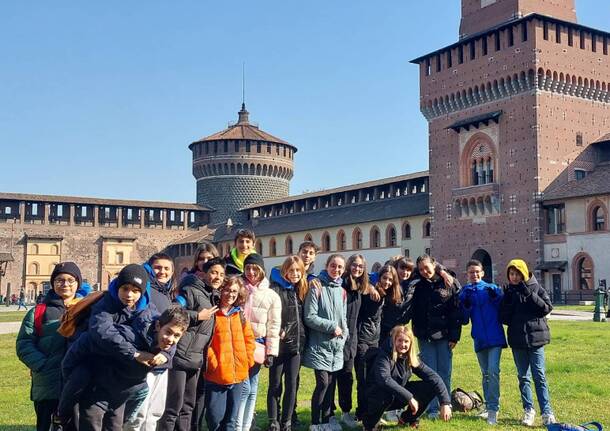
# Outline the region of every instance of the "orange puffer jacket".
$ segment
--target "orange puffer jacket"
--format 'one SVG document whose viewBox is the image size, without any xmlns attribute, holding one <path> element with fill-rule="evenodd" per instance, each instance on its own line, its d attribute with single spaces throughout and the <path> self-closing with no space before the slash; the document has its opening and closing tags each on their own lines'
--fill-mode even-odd
<svg viewBox="0 0 610 431">
<path fill-rule="evenodd" d="M 221 385 L 229 385 L 241 382 L 248 378 L 250 369 L 254 364 L 255 339 L 249 322 L 244 319 L 242 324 L 242 314 L 240 308 L 232 308 L 226 316 L 220 309 L 216 314 L 215 329 L 207 352 L 207 368 L 204 375 L 206 380 Z"/>
</svg>

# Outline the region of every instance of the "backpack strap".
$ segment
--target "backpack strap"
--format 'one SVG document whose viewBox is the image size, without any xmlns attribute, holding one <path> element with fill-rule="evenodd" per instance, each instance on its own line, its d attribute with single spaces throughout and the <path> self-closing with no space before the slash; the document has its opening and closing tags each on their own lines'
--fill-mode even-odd
<svg viewBox="0 0 610 431">
<path fill-rule="evenodd" d="M 46 310 L 47 306 L 45 303 L 40 303 L 35 306 L 34 315 L 34 327 L 35 333 L 39 338 L 42 334 L 42 331 L 44 314 Z"/>
</svg>

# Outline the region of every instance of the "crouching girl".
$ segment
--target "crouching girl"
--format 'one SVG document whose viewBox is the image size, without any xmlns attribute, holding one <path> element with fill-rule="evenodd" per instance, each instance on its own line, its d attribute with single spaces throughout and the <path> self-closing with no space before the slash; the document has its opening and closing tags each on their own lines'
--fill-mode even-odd
<svg viewBox="0 0 610 431">
<path fill-rule="evenodd" d="M 249 323 L 245 318 L 241 308 L 245 304 L 248 294 L 240 277 L 231 277 L 226 280 L 221 290 L 219 309 L 216 314 L 216 321 L 214 330 L 207 354 L 207 368 L 205 372 L 206 421 L 209 431 L 224 430 L 230 431 L 235 430 L 241 395 L 244 381 L 249 378 L 249 370 L 254 364 L 255 339 Z"/>
<path fill-rule="evenodd" d="M 429 403 L 437 396 L 440 400 L 440 418 L 447 421 L 451 418 L 451 401 L 445 385 L 439 375 L 418 359 L 413 333 L 409 327 L 400 325 L 393 328 L 389 339 L 380 350 L 374 361 L 370 376 L 367 380 L 367 395 L 368 401 L 367 410 L 363 418 L 363 430 L 373 430 L 383 414 L 387 410 L 405 409 L 401 416 L 401 422 L 413 426 L 417 424 L 418 419 L 426 409 Z M 409 381 L 414 373 L 421 381 Z"/>
</svg>

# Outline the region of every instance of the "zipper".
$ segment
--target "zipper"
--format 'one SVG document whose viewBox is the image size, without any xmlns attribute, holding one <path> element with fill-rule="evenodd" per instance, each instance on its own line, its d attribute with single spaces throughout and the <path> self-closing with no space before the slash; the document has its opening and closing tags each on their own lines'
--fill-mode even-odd
<svg viewBox="0 0 610 431">
<path fill-rule="evenodd" d="M 301 324 L 300 326 L 299 307 L 298 298 L 295 290 L 293 288 L 293 295 L 292 295 L 294 299 L 296 316 L 297 334 L 297 352 L 300 352 L 300 330 Z"/>
<path fill-rule="evenodd" d="M 233 359 L 232 363 L 233 365 L 233 377 L 232 381 L 235 382 L 236 380 L 236 358 L 234 353 L 235 349 L 232 349 Z M 231 344 L 233 344 L 232 327 L 232 316 L 227 316 L 228 318 L 229 335 L 230 335 Z"/>
</svg>

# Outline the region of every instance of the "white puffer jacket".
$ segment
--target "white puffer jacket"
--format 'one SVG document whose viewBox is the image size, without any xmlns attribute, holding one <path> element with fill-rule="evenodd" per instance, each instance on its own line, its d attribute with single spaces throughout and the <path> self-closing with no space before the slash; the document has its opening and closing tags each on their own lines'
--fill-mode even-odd
<svg viewBox="0 0 610 431">
<path fill-rule="evenodd" d="M 253 286 L 245 279 L 245 285 L 249 292 L 249 296 L 244 308 L 244 315 L 251 325 L 255 339 L 265 338 L 266 352 L 267 356 L 278 356 L 279 348 L 279 337 L 281 325 L 281 300 L 278 294 L 270 288 L 268 279 L 265 277 L 257 286 Z"/>
</svg>

